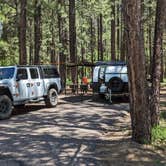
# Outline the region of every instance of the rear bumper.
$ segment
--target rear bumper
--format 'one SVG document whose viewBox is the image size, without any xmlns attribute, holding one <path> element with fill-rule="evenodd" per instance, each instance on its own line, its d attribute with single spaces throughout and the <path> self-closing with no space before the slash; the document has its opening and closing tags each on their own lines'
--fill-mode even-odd
<svg viewBox="0 0 166 166">
<path fill-rule="evenodd" d="M 128 93 L 129 92 L 128 88 L 128 84 L 129 83 L 125 82 L 124 81 L 122 90 L 117 92 L 116 90 L 116 92 L 112 91 L 112 94 L 117 94 L 124 93 Z M 100 88 L 101 84 L 97 82 L 95 82 L 91 84 L 91 88 L 92 88 L 94 93 L 100 93 Z M 105 83 L 106 87 L 108 87 L 108 83 Z"/>
</svg>

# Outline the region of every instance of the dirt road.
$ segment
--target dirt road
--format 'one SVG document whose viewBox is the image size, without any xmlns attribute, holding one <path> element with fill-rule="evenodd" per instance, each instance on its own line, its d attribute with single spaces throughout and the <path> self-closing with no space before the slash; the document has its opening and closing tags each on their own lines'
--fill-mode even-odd
<svg viewBox="0 0 166 166">
<path fill-rule="evenodd" d="M 152 165 L 166 165 L 165 152 L 166 151 L 153 149 L 152 147 L 139 145 L 131 141 L 130 120 L 128 111 L 129 109 L 128 103 L 115 103 L 111 105 L 105 102 L 99 100 L 95 97 L 92 101 L 92 96 L 87 96 L 81 97 L 61 96 L 59 106 L 53 109 L 48 109 L 42 104 L 27 105 L 25 109 L 15 110 L 13 116 L 7 120 L 0 121 L 0 166 L 45 166 L 112 166 L 122 166 L 145 165 L 154 166 Z"/>
</svg>

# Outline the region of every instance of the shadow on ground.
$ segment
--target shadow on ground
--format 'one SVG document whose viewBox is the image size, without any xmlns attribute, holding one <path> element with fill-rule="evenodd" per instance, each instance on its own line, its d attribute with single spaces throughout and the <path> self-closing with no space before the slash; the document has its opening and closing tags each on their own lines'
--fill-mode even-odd
<svg viewBox="0 0 166 166">
<path fill-rule="evenodd" d="M 4 162 L 8 162 L 8 166 L 27 165 L 60 166 L 64 165 L 69 166 L 78 166 L 82 165 L 89 166 L 118 166 L 122 165 L 124 166 L 143 165 L 147 166 L 160 165 L 165 165 L 165 158 L 164 151 L 159 151 L 155 149 L 133 143 L 130 138 L 130 120 L 128 110 L 128 103 L 116 103 L 111 105 L 107 103 L 99 102 L 96 99 L 92 101 L 90 96 L 84 96 L 80 97 L 76 96 L 72 97 L 68 96 L 62 96 L 60 100 L 59 106 L 53 109 L 49 109 L 45 108 L 44 104 L 35 104 L 26 106 L 24 109 L 19 109 L 15 110 L 11 119 L 0 121 L 1 130 L 0 131 L 0 165 L 4 166 Z"/>
</svg>

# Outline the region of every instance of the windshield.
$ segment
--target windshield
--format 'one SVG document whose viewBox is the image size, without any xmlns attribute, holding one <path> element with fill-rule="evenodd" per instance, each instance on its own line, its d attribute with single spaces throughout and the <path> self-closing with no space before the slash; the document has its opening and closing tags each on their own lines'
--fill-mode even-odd
<svg viewBox="0 0 166 166">
<path fill-rule="evenodd" d="M 15 68 L 0 68 L 0 80 L 5 79 L 9 79 L 13 78 L 14 74 Z"/>
</svg>

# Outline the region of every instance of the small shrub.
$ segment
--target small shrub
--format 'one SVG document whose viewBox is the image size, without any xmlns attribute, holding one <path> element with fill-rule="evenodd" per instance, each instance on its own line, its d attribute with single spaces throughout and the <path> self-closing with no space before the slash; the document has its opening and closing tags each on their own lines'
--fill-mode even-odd
<svg viewBox="0 0 166 166">
<path fill-rule="evenodd" d="M 152 142 L 155 144 L 162 144 L 166 145 L 166 127 L 160 126 L 156 126 L 158 127 L 154 127 L 152 130 Z"/>
</svg>

